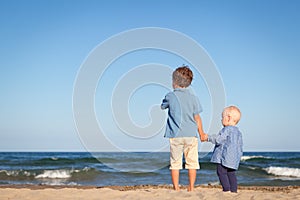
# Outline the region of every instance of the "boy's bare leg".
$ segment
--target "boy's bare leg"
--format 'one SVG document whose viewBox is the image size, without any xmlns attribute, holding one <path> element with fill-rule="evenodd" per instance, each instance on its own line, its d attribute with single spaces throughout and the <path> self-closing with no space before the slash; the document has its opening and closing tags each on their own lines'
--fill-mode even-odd
<svg viewBox="0 0 300 200">
<path fill-rule="evenodd" d="M 190 169 L 188 170 L 189 180 L 189 184 L 188 191 L 192 191 L 194 190 L 194 186 L 196 179 L 196 169 Z"/>
<path fill-rule="evenodd" d="M 172 169 L 171 172 L 173 186 L 174 190 L 178 191 L 180 190 L 179 185 L 179 170 Z"/>
</svg>

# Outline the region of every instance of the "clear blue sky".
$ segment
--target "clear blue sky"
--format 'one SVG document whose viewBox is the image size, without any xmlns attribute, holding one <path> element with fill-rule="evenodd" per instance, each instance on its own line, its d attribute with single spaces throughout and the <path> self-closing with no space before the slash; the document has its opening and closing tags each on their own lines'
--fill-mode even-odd
<svg viewBox="0 0 300 200">
<path fill-rule="evenodd" d="M 0 0 L 0 137 L 0 151 L 71 151 L 84 150 L 75 127 L 72 110 L 72 96 L 74 83 L 80 66 L 94 48 L 109 37 L 129 29 L 147 27 L 158 27 L 170 29 L 180 32 L 192 38 L 205 48 L 217 66 L 223 81 L 226 92 L 226 105 L 238 105 L 243 113 L 239 126 L 244 135 L 244 147 L 246 151 L 282 151 L 286 150 L 299 151 L 300 131 L 299 121 L 300 105 L 300 61 L 299 57 L 300 47 L 300 2 L 295 0 L 287 1 L 280 0 L 226 1 L 132 1 L 128 0 L 122 1 L 41 0 L 12 1 Z M 137 93 L 130 103 L 132 108 L 140 107 L 140 111 L 132 111 L 132 119 L 140 123 L 147 122 L 147 112 L 150 102 L 159 104 L 168 89 L 145 87 L 143 91 Z M 181 60 L 165 54 L 147 52 L 142 56 L 131 54 L 125 62 L 137 64 L 152 62 L 161 62 L 174 68 L 182 64 Z M 207 129 L 210 114 L 209 97 L 205 88 L 201 89 L 201 77 L 195 76 L 199 80 L 192 84 L 202 102 L 204 110 L 202 114 L 205 129 Z M 99 97 L 114 88 L 108 77 L 104 91 L 97 90 L 95 108 L 99 120 L 110 114 L 109 110 L 102 112 Z M 110 73 L 121 77 L 130 67 L 120 69 L 116 66 Z M 106 129 L 119 137 L 113 127 Z M 164 140 L 163 132 L 158 140 Z M 147 104 L 143 99 L 151 99 Z"/>
</svg>

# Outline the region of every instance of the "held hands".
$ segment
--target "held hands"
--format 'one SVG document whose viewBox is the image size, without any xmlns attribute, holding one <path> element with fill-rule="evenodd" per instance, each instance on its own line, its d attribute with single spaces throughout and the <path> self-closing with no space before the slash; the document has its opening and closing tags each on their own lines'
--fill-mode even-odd
<svg viewBox="0 0 300 200">
<path fill-rule="evenodd" d="M 200 138 L 201 142 L 205 142 L 208 141 L 208 134 L 202 133 L 201 135 L 200 133 Z"/>
</svg>

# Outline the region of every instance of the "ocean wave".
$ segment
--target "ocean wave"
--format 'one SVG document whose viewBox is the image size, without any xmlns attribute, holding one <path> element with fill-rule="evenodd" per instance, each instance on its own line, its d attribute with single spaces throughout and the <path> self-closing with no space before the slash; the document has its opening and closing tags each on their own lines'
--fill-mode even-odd
<svg viewBox="0 0 300 200">
<path fill-rule="evenodd" d="M 25 163 L 23 163 L 23 165 L 25 164 L 32 165 L 36 165 L 40 166 L 52 164 L 59 165 L 73 164 L 80 163 L 99 163 L 99 161 L 95 158 L 91 157 L 73 158 L 59 157 L 51 156 L 53 157 L 42 158 L 35 160 L 30 161 L 30 164 L 29 162 Z"/>
<path fill-rule="evenodd" d="M 76 169 L 68 170 L 64 169 L 54 170 L 44 170 L 44 172 L 35 176 L 36 179 L 67 179 L 71 178 L 73 173 L 87 172 L 91 169 L 88 167 L 86 167 L 82 169 Z"/>
<path fill-rule="evenodd" d="M 241 161 L 245 161 L 253 159 L 273 159 L 271 157 L 259 156 L 242 156 L 241 159 Z"/>
<path fill-rule="evenodd" d="M 71 171 L 69 170 L 45 170 L 43 173 L 36 176 L 34 177 L 37 179 L 49 178 L 50 179 L 67 179 L 71 177 Z"/>
<path fill-rule="evenodd" d="M 7 175 L 5 176 L 11 176 L 15 177 L 20 176 L 24 176 L 28 177 L 32 175 L 29 171 L 23 170 L 0 170 L 0 174 L 3 173 Z"/>
<path fill-rule="evenodd" d="M 40 184 L 40 185 L 44 185 L 49 186 L 47 185 L 56 186 L 78 186 L 82 185 L 74 182 L 62 182 L 62 180 L 55 179 L 53 180 L 47 181 Z"/>
<path fill-rule="evenodd" d="M 281 167 L 275 167 L 271 166 L 271 167 L 264 168 L 264 169 L 268 174 L 272 174 L 273 175 L 278 176 L 293 177 L 300 178 L 300 169 L 298 168 Z"/>
</svg>

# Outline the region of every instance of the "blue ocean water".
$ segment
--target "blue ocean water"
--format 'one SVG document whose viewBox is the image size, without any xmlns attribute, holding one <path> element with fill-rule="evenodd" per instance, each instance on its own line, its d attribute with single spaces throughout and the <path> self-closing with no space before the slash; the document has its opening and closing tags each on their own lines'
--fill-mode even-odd
<svg viewBox="0 0 300 200">
<path fill-rule="evenodd" d="M 10 184 L 11 185 L 23 184 L 44 185 L 90 185 L 97 186 L 120 185 L 141 185 L 145 184 L 156 185 L 166 185 L 171 184 L 169 165 L 169 153 L 158 152 L 152 153 L 99 153 L 91 155 L 90 153 L 82 152 L 2 152 L 0 155 L 0 185 Z M 243 155 L 237 175 L 239 185 L 249 186 L 254 185 L 275 186 L 300 185 L 300 152 L 247 152 Z M 209 162 L 212 153 L 208 153 L 205 157 L 199 159 L 201 168 L 197 173 L 196 185 L 218 184 L 218 179 L 215 170 L 215 165 Z M 188 179 L 187 170 L 182 169 L 180 177 L 180 184 L 184 185 L 188 185 Z"/>
</svg>

